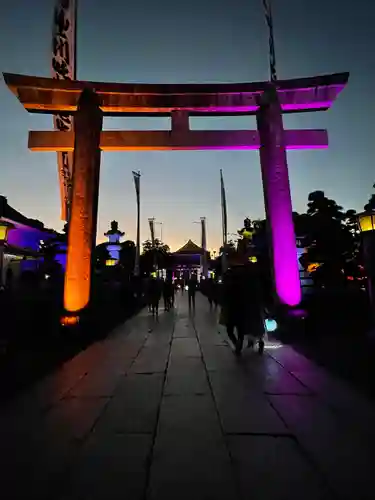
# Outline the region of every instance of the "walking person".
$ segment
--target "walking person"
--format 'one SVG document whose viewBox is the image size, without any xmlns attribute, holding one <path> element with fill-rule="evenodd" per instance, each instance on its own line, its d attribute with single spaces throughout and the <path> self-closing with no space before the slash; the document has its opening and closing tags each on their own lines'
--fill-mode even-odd
<svg viewBox="0 0 375 500">
<path fill-rule="evenodd" d="M 207 298 L 208 298 L 210 308 L 211 310 L 214 305 L 215 309 L 216 309 L 218 305 L 218 295 L 217 284 L 213 278 L 209 278 L 206 283 Z"/>
<path fill-rule="evenodd" d="M 150 282 L 150 298 L 151 310 L 152 316 L 158 319 L 159 303 L 161 298 L 162 290 L 162 289 L 159 278 L 152 278 Z"/>
<path fill-rule="evenodd" d="M 213 306 L 213 294 L 214 282 L 213 278 L 210 277 L 207 281 L 206 279 L 205 288 L 206 294 L 209 304 L 211 310 Z"/>
<path fill-rule="evenodd" d="M 165 311 L 169 311 L 174 305 L 174 286 L 172 280 L 172 279 L 167 278 L 163 283 L 163 289 L 164 307 Z"/>
<path fill-rule="evenodd" d="M 194 310 L 195 308 L 195 299 L 197 287 L 197 279 L 196 275 L 193 275 L 188 282 L 188 291 L 189 309 L 193 308 Z"/>
<path fill-rule="evenodd" d="M 170 291 L 170 308 L 174 308 L 175 300 L 175 296 L 176 288 L 172 278 L 169 283 Z"/>
<path fill-rule="evenodd" d="M 264 332 L 263 319 L 263 302 L 262 285 L 258 270 L 255 264 L 249 263 L 244 264 L 241 260 L 241 256 L 236 256 L 235 260 L 232 261 L 231 266 L 225 274 L 223 282 L 223 293 L 222 316 L 226 326 L 228 336 L 235 348 L 235 354 L 240 355 L 242 351 L 245 336 L 250 335 L 256 339 L 262 337 Z M 237 337 L 235 334 L 236 329 Z"/>
<path fill-rule="evenodd" d="M 152 311 L 152 288 L 153 290 L 152 280 L 153 278 L 149 277 L 151 278 L 148 278 L 146 286 L 146 296 L 148 311 L 150 314 Z"/>
<path fill-rule="evenodd" d="M 168 283 L 166 278 L 162 283 L 163 294 L 164 306 L 164 311 L 168 311 L 169 309 L 169 296 Z"/>
</svg>

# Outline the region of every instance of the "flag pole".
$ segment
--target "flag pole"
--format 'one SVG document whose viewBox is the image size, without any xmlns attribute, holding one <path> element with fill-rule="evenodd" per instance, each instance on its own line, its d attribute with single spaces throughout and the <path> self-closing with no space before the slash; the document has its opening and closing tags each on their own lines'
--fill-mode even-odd
<svg viewBox="0 0 375 500">
<path fill-rule="evenodd" d="M 136 248 L 136 252 L 134 270 L 134 275 L 139 277 L 140 273 L 140 181 L 141 175 L 140 171 L 137 172 L 133 171 L 133 176 L 135 187 L 136 193 L 137 215 L 137 223 Z"/>
<path fill-rule="evenodd" d="M 155 243 L 155 217 L 148 219 L 149 223 L 151 239 L 153 255 L 153 265 L 155 270 L 157 270 L 158 264 L 156 248 Z"/>
<path fill-rule="evenodd" d="M 202 274 L 205 280 L 207 277 L 207 244 L 206 223 L 206 217 L 201 217 L 201 245 L 203 249 L 202 264 Z"/>
<path fill-rule="evenodd" d="M 227 217 L 226 196 L 224 182 L 222 169 L 220 169 L 220 173 L 221 195 L 222 219 L 222 241 L 223 245 L 222 262 L 222 268 L 224 273 L 227 268 L 226 250 L 227 244 L 227 238 L 228 234 L 227 225 Z"/>
</svg>

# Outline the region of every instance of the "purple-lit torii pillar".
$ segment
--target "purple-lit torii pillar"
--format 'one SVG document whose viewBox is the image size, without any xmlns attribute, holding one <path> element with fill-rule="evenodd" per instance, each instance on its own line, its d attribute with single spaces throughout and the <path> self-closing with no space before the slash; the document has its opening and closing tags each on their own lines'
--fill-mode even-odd
<svg viewBox="0 0 375 500">
<path fill-rule="evenodd" d="M 259 108 L 256 117 L 260 143 L 260 157 L 266 214 L 271 242 L 275 290 L 280 303 L 295 307 L 301 300 L 301 290 L 297 258 L 296 241 L 292 213 L 292 205 L 289 180 L 282 115 L 282 111 L 275 86 L 271 82 L 260 97 Z"/>
</svg>

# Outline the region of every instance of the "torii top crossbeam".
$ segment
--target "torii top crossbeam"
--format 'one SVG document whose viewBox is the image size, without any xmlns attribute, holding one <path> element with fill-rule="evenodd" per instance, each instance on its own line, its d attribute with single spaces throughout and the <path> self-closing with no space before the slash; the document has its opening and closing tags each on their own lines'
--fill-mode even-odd
<svg viewBox="0 0 375 500">
<path fill-rule="evenodd" d="M 133 115 L 154 116 L 170 115 L 171 111 L 180 110 L 188 112 L 190 116 L 198 115 L 203 116 L 218 114 L 223 115 L 254 115 L 259 107 L 259 99 L 269 82 L 248 83 L 192 84 L 143 84 L 88 82 L 62 80 L 5 73 L 4 78 L 6 84 L 18 98 L 27 111 L 43 113 L 72 112 L 76 111 L 79 97 L 84 88 L 95 89 L 101 100 L 101 110 L 105 116 Z M 329 109 L 332 103 L 348 82 L 349 73 L 339 73 L 328 75 L 279 81 L 276 85 L 280 104 L 284 113 L 325 110 Z"/>
</svg>

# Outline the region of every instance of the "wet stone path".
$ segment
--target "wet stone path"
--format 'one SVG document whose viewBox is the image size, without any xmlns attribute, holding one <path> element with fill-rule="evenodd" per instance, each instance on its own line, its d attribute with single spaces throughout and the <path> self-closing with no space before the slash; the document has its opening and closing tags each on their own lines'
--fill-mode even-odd
<svg viewBox="0 0 375 500">
<path fill-rule="evenodd" d="M 371 461 L 375 443 L 375 408 L 366 398 L 289 347 L 267 341 L 264 357 L 247 350 L 239 360 L 233 354 L 217 324 L 217 315 L 209 310 L 206 300 L 198 295 L 195 313 L 189 314 L 186 296 L 177 298 L 175 311 L 161 314 L 157 323 L 144 311 L 112 332 L 108 338 L 89 347 L 2 410 L 0 416 L 0 450 L 2 495 L 3 499 L 110 500 L 118 499 L 135 500 L 227 500 L 232 499 L 273 500 L 374 499 Z"/>
</svg>

